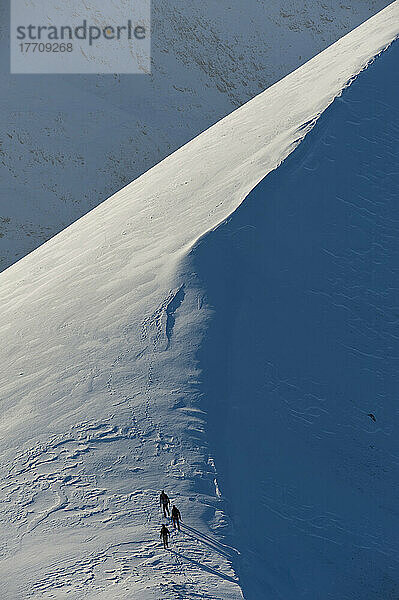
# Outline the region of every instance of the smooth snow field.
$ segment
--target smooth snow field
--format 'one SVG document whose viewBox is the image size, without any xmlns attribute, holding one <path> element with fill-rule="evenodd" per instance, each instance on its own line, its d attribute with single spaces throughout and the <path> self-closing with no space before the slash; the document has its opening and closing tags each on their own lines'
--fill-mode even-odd
<svg viewBox="0 0 399 600">
<path fill-rule="evenodd" d="M 398 564 L 397 465 L 399 458 L 395 409 L 397 345 L 397 181 L 398 85 L 395 75 L 398 58 L 399 2 L 395 2 L 326 50 L 187 144 L 34 252 L 0 274 L 0 403 L 0 597 L 5 600 L 169 600 L 276 600 L 386 600 L 399 597 Z M 162 520 L 158 497 L 164 487 L 184 517 L 181 533 L 173 532 L 170 550 L 165 551 L 158 537 Z"/>
<path fill-rule="evenodd" d="M 0 113 L 0 272 L 17 261 L 194 137 L 295 69 L 389 4 L 389 0 L 264 0 L 218 2 L 214 0 L 155 0 L 151 3 L 152 37 L 152 71 L 150 75 L 10 75 L 8 24 L 10 20 L 8 0 L 1 0 L 0 12 L 0 70 L 1 74 Z"/>
</svg>

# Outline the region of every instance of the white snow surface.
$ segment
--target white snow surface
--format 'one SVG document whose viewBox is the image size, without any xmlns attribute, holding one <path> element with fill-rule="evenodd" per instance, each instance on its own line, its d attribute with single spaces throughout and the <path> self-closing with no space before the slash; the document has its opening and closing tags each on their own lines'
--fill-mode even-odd
<svg viewBox="0 0 399 600">
<path fill-rule="evenodd" d="M 8 2 L 0 2 L 0 69 L 3 77 L 0 100 L 0 271 L 37 247 L 204 130 L 308 60 L 387 5 L 389 0 L 353 0 L 344 3 L 340 0 L 260 0 L 249 2 L 233 0 L 227 3 L 204 0 L 200 2 L 175 0 L 155 0 L 152 4 L 152 72 L 150 76 L 9 75 Z"/>
<path fill-rule="evenodd" d="M 218 483 L 217 463 L 210 453 L 207 437 L 207 418 L 201 402 L 201 373 L 195 358 L 208 314 L 202 297 L 187 293 L 179 274 L 181 263 L 199 238 L 216 227 L 236 209 L 253 187 L 289 155 L 343 88 L 399 34 L 399 2 L 395 2 L 341 40 L 187 144 L 84 217 L 0 275 L 0 330 L 2 339 L 0 389 L 2 405 L 0 446 L 2 455 L 1 500 L 1 597 L 7 600 L 34 598 L 158 599 L 179 598 L 242 599 L 238 566 L 239 549 L 229 546 L 224 537 L 230 526 L 228 501 Z M 181 510 L 186 529 L 172 536 L 171 552 L 165 552 L 159 544 L 160 515 L 157 496 L 164 487 Z M 184 301 L 184 319 L 177 316 Z"/>
</svg>

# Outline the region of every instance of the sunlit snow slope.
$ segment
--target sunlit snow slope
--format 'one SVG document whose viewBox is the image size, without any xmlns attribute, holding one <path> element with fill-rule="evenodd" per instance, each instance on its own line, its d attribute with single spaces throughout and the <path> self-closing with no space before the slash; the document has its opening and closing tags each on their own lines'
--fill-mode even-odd
<svg viewBox="0 0 399 600">
<path fill-rule="evenodd" d="M 228 2 L 173 0 L 152 0 L 152 75 L 14 75 L 9 73 L 9 1 L 0 1 L 0 72 L 1 76 L 0 117 L 0 271 L 4 269 L 51 237 L 195 136 L 293 70 L 387 5 L 390 0 L 289 0 L 232 0 Z"/>
<path fill-rule="evenodd" d="M 272 555 L 269 562 L 262 545 L 254 552 L 237 522 L 237 498 L 227 483 L 230 471 L 214 431 L 221 418 L 210 405 L 212 400 L 226 406 L 227 397 L 217 397 L 200 349 L 207 347 L 211 289 L 201 285 L 202 270 L 190 261 L 208 238 L 190 255 L 193 245 L 234 211 L 256 184 L 291 152 L 346 83 L 398 35 L 399 3 L 395 3 L 327 50 L 182 148 L 62 233 L 0 275 L 1 395 L 1 460 L 0 517 L 1 563 L 0 591 L 2 598 L 141 599 L 234 599 L 275 590 L 289 594 L 305 580 L 288 581 L 280 574 L 293 572 L 291 556 Z M 169 554 L 160 548 L 158 494 L 163 486 L 182 511 L 185 527 L 183 533 L 174 536 Z M 262 568 L 254 579 L 249 563 Z M 264 477 L 274 477 L 264 466 Z M 258 579 L 266 585 L 259 593 Z M 257 501 L 252 513 L 259 516 Z M 220 378 L 226 378 L 222 362 Z M 223 440 L 227 430 L 219 429 Z M 259 520 L 260 532 L 266 522 Z M 225 344 L 218 351 L 223 357 Z M 383 63 L 385 55 L 373 67 Z"/>
</svg>

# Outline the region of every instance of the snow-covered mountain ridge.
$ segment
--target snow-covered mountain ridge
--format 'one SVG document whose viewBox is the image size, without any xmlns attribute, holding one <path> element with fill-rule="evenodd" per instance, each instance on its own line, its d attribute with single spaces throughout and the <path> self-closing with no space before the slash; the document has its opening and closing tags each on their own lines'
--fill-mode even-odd
<svg viewBox="0 0 399 600">
<path fill-rule="evenodd" d="M 227 533 L 227 543 L 240 549 L 240 583 L 246 600 L 262 598 L 372 600 L 399 597 L 398 435 L 399 351 L 398 301 L 399 249 L 397 230 L 399 221 L 398 132 L 399 79 L 392 76 L 399 61 L 399 46 L 397 40 L 323 113 L 314 129 L 278 169 L 262 180 L 228 220 L 201 240 L 189 255 L 181 275 L 187 293 L 178 318 L 183 321 L 192 297 L 201 297 L 209 320 L 193 338 L 204 337 L 196 357 L 201 376 L 202 408 L 207 416 L 208 447 L 217 467 L 218 479 L 232 524 Z"/>
<path fill-rule="evenodd" d="M 353 0 L 349 3 L 294 0 L 263 0 L 247 3 L 238 0 L 228 3 L 161 0 L 153 3 L 152 76 L 9 76 L 8 27 L 8 3 L 2 3 L 0 11 L 3 28 L 1 34 L 2 93 L 0 97 L 0 168 L 2 183 L 0 194 L 0 266 L 2 270 L 35 248 L 199 133 L 303 63 L 388 4 L 387 0 Z"/>
<path fill-rule="evenodd" d="M 204 407 L 203 376 L 196 357 L 210 311 L 205 296 L 197 293 L 181 270 L 190 249 L 200 237 L 217 226 L 235 210 L 255 185 L 295 148 L 317 118 L 357 73 L 398 35 L 398 1 L 289 76 L 205 132 L 56 237 L 0 275 L 1 337 L 2 459 L 1 508 L 2 569 L 1 588 L 3 598 L 128 598 L 221 598 L 241 598 L 239 544 L 230 545 L 222 535 L 231 535 L 229 498 L 219 481 L 218 460 L 210 445 L 209 419 Z M 158 492 L 164 486 L 182 510 L 186 533 L 173 538 L 172 552 L 166 556 L 157 543 L 159 525 Z M 249 572 L 243 569 L 243 582 Z"/>
</svg>

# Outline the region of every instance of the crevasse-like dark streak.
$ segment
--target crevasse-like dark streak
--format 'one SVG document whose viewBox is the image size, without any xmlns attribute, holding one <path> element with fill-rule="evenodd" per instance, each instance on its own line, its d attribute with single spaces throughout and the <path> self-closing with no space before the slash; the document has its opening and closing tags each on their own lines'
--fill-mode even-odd
<svg viewBox="0 0 399 600">
<path fill-rule="evenodd" d="M 167 339 L 168 341 L 167 346 L 169 346 L 173 332 L 173 330 L 175 323 L 175 313 L 182 303 L 184 299 L 185 295 L 184 288 L 184 283 L 176 293 L 167 305 L 165 310 L 166 314 L 166 326 L 165 330 Z"/>
</svg>

